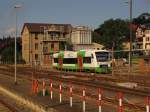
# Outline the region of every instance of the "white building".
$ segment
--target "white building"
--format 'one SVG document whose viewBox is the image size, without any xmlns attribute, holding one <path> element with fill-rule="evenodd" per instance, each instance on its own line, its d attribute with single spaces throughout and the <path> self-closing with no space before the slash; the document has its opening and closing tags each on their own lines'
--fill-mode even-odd
<svg viewBox="0 0 150 112">
<path fill-rule="evenodd" d="M 92 43 L 92 49 L 99 50 L 103 50 L 104 48 L 105 47 L 101 44 L 96 43 Z"/>
<path fill-rule="evenodd" d="M 145 25 L 145 28 L 143 40 L 143 49 L 150 49 L 150 24 L 146 24 L 148 25 Z"/>
<path fill-rule="evenodd" d="M 136 31 L 136 48 L 138 49 L 142 49 L 146 51 L 146 52 L 150 52 L 150 22 L 149 24 L 145 24 L 138 27 Z"/>
<path fill-rule="evenodd" d="M 92 45 L 92 37 L 91 39 L 92 32 L 90 28 L 89 27 L 81 26 L 76 26 L 78 27 L 74 27 L 72 30 L 71 36 L 71 40 L 73 45 L 73 49 L 76 50 L 86 49 L 90 49 Z"/>
</svg>

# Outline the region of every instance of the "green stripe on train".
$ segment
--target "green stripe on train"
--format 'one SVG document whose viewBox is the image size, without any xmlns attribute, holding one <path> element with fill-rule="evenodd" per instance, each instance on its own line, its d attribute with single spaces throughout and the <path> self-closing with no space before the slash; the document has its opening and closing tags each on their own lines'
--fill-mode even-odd
<svg viewBox="0 0 150 112">
<path fill-rule="evenodd" d="M 58 55 L 58 59 L 60 56 L 63 60 L 64 56 L 64 51 L 60 51 Z"/>
<path fill-rule="evenodd" d="M 83 69 L 81 70 L 85 71 L 90 71 L 98 73 L 107 73 L 111 72 L 111 68 L 104 67 L 104 68 L 95 67 L 89 68 L 91 67 L 83 67 Z M 70 71 L 68 70 L 73 71 L 79 71 L 80 69 L 79 70 L 78 66 L 74 65 L 76 66 L 63 66 L 62 69 L 66 71 Z M 58 69 L 59 69 L 59 66 L 54 66 Z"/>
<path fill-rule="evenodd" d="M 85 51 L 78 51 L 77 53 L 77 57 L 81 56 L 84 57 L 85 57 Z"/>
</svg>

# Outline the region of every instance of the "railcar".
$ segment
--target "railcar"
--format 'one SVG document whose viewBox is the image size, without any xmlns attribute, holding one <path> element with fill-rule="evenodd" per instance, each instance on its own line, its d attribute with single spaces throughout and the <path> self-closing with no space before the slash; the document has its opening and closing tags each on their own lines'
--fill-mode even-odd
<svg viewBox="0 0 150 112">
<path fill-rule="evenodd" d="M 53 54 L 53 64 L 52 62 L 53 67 L 60 70 L 60 69 L 63 70 L 81 71 L 88 71 L 100 73 L 107 73 L 111 71 L 111 53 L 109 51 L 105 50 L 92 50 L 88 49 L 90 50 L 85 50 L 75 51 L 77 52 L 73 51 L 62 51 L 58 53 Z"/>
</svg>

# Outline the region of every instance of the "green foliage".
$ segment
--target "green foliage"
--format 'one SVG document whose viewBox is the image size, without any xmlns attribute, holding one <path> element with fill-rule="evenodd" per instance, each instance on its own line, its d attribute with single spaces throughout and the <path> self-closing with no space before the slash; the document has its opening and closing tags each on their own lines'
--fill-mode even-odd
<svg viewBox="0 0 150 112">
<path fill-rule="evenodd" d="M 97 42 L 102 44 L 104 45 L 106 49 L 111 49 L 112 47 L 113 41 L 115 45 L 115 49 L 122 49 L 122 42 L 128 39 L 129 38 L 125 38 L 125 37 L 129 37 L 129 23 L 130 22 L 119 19 L 111 19 L 106 21 L 101 25 L 100 24 L 99 28 L 94 31 L 93 36 L 96 36 L 94 37 L 93 37 Z"/>
<path fill-rule="evenodd" d="M 50 94 L 48 90 L 45 91 L 45 96 L 49 96 Z M 43 96 L 43 91 L 39 91 L 38 94 L 38 96 Z"/>
<path fill-rule="evenodd" d="M 73 50 L 73 46 L 70 41 L 70 43 L 68 42 L 66 42 L 67 50 Z"/>
<path fill-rule="evenodd" d="M 94 31 L 92 34 L 92 38 L 93 42 L 96 42 L 101 44 L 104 45 L 106 49 L 111 49 L 113 44 L 112 45 L 113 41 L 115 45 L 114 48 L 115 50 L 119 50 L 123 48 L 122 43 L 130 40 L 130 34 L 129 36 L 130 30 L 130 24 L 128 20 L 116 19 L 111 19 L 107 20 L 96 29 Z M 142 14 L 137 17 L 138 18 L 133 18 L 133 19 L 132 23 L 137 25 L 142 24 L 150 23 L 150 14 L 148 13 L 142 13 Z M 132 37 L 132 41 L 135 41 L 135 29 L 133 31 L 132 29 L 133 34 Z"/>
<path fill-rule="evenodd" d="M 3 50 L 1 54 L 3 56 L 1 58 L 4 63 L 8 63 L 12 64 L 14 61 L 14 47 L 12 47 L 13 45 L 13 44 Z"/>
<path fill-rule="evenodd" d="M 98 31 L 94 30 L 96 31 L 92 32 L 92 42 L 94 42 L 99 43 L 100 41 L 99 42 L 100 33 L 99 35 Z"/>
<path fill-rule="evenodd" d="M 6 64 L 14 64 L 14 51 L 15 53 L 14 48 L 15 46 L 14 39 L 10 38 L 3 38 L 3 40 L 1 40 L 1 44 L 2 42 L 4 47 L 5 46 L 4 48 L 0 50 L 1 57 L 1 61 Z M 19 40 L 21 39 L 17 38 L 17 63 L 25 63 L 25 62 L 22 58 L 22 53 L 21 52 L 22 48 L 21 43 Z"/>
<path fill-rule="evenodd" d="M 59 45 L 60 49 L 59 47 L 60 50 L 65 50 L 65 42 L 60 42 Z"/>
<path fill-rule="evenodd" d="M 138 17 L 133 19 L 133 23 L 139 25 L 139 24 L 143 24 L 150 23 L 150 13 L 142 13 L 142 14 L 138 16 Z"/>
</svg>

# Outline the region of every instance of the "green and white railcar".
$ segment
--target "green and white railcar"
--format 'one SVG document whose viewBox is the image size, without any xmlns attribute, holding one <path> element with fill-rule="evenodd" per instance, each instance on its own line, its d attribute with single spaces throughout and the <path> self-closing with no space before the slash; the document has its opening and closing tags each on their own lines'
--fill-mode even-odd
<svg viewBox="0 0 150 112">
<path fill-rule="evenodd" d="M 111 65 L 110 52 L 106 50 L 92 50 L 88 49 L 90 50 L 83 50 L 75 52 L 73 51 L 64 51 L 57 53 L 53 54 L 53 67 L 58 69 L 69 70 L 80 71 L 78 70 L 87 71 L 91 71 L 101 73 L 106 73 L 111 71 Z"/>
</svg>

